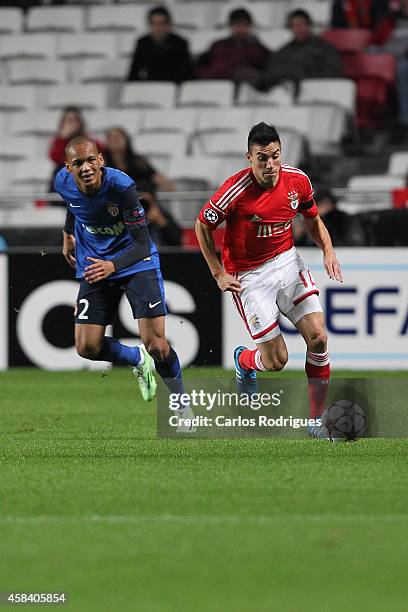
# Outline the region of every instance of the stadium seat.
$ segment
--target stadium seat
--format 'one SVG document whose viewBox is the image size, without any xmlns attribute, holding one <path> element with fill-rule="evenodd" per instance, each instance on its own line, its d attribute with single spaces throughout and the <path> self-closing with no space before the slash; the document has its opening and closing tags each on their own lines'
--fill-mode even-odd
<svg viewBox="0 0 408 612">
<path fill-rule="evenodd" d="M 10 135 L 38 136 L 49 137 L 54 136 L 57 131 L 58 124 L 61 116 L 59 111 L 41 111 L 35 110 L 22 113 L 14 113 L 10 115 Z"/>
<path fill-rule="evenodd" d="M 234 99 L 235 86 L 232 81 L 220 79 L 216 80 L 210 79 L 206 80 L 185 81 L 180 86 L 178 101 L 178 106 L 205 106 L 209 107 L 220 106 L 232 106 Z"/>
<path fill-rule="evenodd" d="M 217 176 L 219 171 L 219 160 L 201 156 L 193 156 L 195 155 L 185 156 L 176 155 L 172 157 L 168 170 L 168 174 L 171 179 L 183 184 L 183 188 L 196 188 L 198 184 L 203 183 L 202 188 L 210 188 L 216 186 L 216 182 L 213 176 Z"/>
<path fill-rule="evenodd" d="M 293 37 L 292 33 L 289 29 L 285 28 L 276 28 L 274 27 L 270 29 L 265 29 L 257 32 L 257 35 L 261 42 L 268 48 L 273 51 L 276 51 L 291 41 Z"/>
<path fill-rule="evenodd" d="M 77 80 L 84 83 L 95 83 L 118 82 L 123 82 L 126 78 L 128 71 L 128 60 L 121 58 L 109 58 L 107 59 L 91 59 L 85 60 L 78 66 L 78 70 L 76 76 Z"/>
<path fill-rule="evenodd" d="M 23 59 L 55 59 L 56 49 L 56 40 L 55 35 L 51 34 L 13 34 L 0 37 L 0 58 L 4 60 L 20 58 Z"/>
<path fill-rule="evenodd" d="M 145 31 L 146 17 L 148 8 L 144 5 L 110 5 L 108 6 L 97 6 L 89 7 L 88 12 L 87 29 L 91 31 L 120 32 L 128 32 Z"/>
<path fill-rule="evenodd" d="M 207 155 L 215 158 L 220 156 L 237 158 L 244 160 L 247 147 L 247 138 L 248 134 L 245 129 L 238 129 L 235 131 L 227 134 L 218 132 L 205 132 L 197 134 L 193 139 L 193 154 L 198 155 Z"/>
<path fill-rule="evenodd" d="M 302 3 L 302 9 L 306 10 L 310 16 L 314 25 L 315 30 L 320 31 L 328 28 L 331 18 L 331 13 L 332 7 L 330 2 L 326 0 L 307 0 L 307 2 Z"/>
<path fill-rule="evenodd" d="M 116 38 L 115 34 L 97 33 L 82 33 L 80 34 L 64 34 L 58 37 L 58 57 L 65 59 L 86 59 L 112 57 L 116 56 Z"/>
<path fill-rule="evenodd" d="M 252 125 L 262 121 L 273 124 L 279 129 L 291 130 L 296 133 L 298 133 L 305 138 L 308 138 L 310 131 L 310 113 L 308 108 L 300 106 L 292 106 L 284 107 L 278 106 L 274 107 L 270 106 L 260 107 L 255 106 L 252 110 L 251 117 Z"/>
<path fill-rule="evenodd" d="M 216 132 L 227 134 L 238 130 L 243 131 L 249 131 L 251 124 L 251 111 L 247 108 L 228 107 L 222 108 L 202 108 L 198 110 L 196 133 L 198 134 Z"/>
<path fill-rule="evenodd" d="M 24 23 L 24 13 L 22 8 L 16 7 L 0 7 L 0 35 L 10 34 L 12 33 L 16 34 L 22 32 Z"/>
<path fill-rule="evenodd" d="M 205 1 L 197 1 L 190 3 L 175 3 L 171 10 L 174 29 L 180 30 L 181 29 L 185 31 L 192 30 L 209 29 L 215 26 L 216 20 L 216 16 L 218 9 L 218 3 L 209 2 L 204 0 Z"/>
<path fill-rule="evenodd" d="M 298 167 L 301 165 L 305 152 L 305 139 L 301 134 L 290 129 L 283 128 L 278 130 L 282 146 L 282 159 L 284 163 L 294 167 Z"/>
<path fill-rule="evenodd" d="M 58 109 L 63 109 L 68 106 L 77 106 L 83 110 L 88 109 L 88 110 L 104 108 L 107 104 L 107 91 L 105 86 L 101 85 L 89 85 L 67 84 L 53 87 L 50 88 L 46 105 L 49 110 Z"/>
<path fill-rule="evenodd" d="M 9 112 L 14 111 L 30 110 L 36 107 L 36 91 L 34 87 L 30 86 L 2 86 L 0 89 L 0 110 Z"/>
<path fill-rule="evenodd" d="M 322 38 L 333 45 L 341 54 L 348 53 L 355 53 L 362 52 L 367 47 L 370 42 L 372 35 L 370 31 L 371 30 L 354 28 L 347 29 L 343 28 L 336 28 L 334 29 L 327 30 L 321 33 Z"/>
<path fill-rule="evenodd" d="M 290 106 L 293 102 L 293 89 L 285 86 L 279 85 L 272 88 L 267 92 L 261 92 L 250 85 L 246 83 L 243 83 L 239 86 L 236 103 L 240 106 L 261 106 L 272 105 L 281 106 L 279 105 Z"/>
<path fill-rule="evenodd" d="M 385 174 L 383 175 L 355 175 L 348 180 L 347 186 L 350 190 L 371 192 L 380 191 L 388 191 L 405 186 L 404 178 L 399 176 L 393 176 L 389 174 Z"/>
<path fill-rule="evenodd" d="M 346 111 L 342 108 L 333 104 L 317 103 L 301 105 L 309 111 L 309 115 L 310 129 L 308 139 L 311 153 L 316 155 L 337 156 L 341 154 L 341 146 L 343 137 L 349 132 L 349 123 Z"/>
<path fill-rule="evenodd" d="M 65 83 L 67 79 L 65 63 L 54 60 L 48 60 L 28 59 L 24 61 L 19 59 L 7 61 L 8 84 L 13 85 L 32 84 L 45 85 Z"/>
<path fill-rule="evenodd" d="M 131 58 L 133 54 L 137 40 L 137 36 L 133 34 L 126 33 L 116 34 L 117 41 L 116 39 L 116 43 L 117 55 L 121 58 Z"/>
<path fill-rule="evenodd" d="M 211 30 L 205 30 L 191 31 L 189 35 L 190 50 L 193 56 L 198 56 L 202 54 L 208 50 L 214 42 L 225 37 L 230 34 L 227 32 L 221 32 L 218 30 L 213 29 Z"/>
<path fill-rule="evenodd" d="M 336 78 L 324 79 L 305 79 L 301 81 L 300 90 L 298 100 L 298 104 L 309 103 L 329 103 L 336 106 L 345 109 L 350 115 L 354 115 L 356 106 L 356 84 L 350 79 Z"/>
<path fill-rule="evenodd" d="M 347 212 L 351 211 L 356 212 L 371 210 L 380 210 L 388 208 L 392 208 L 392 200 L 391 196 L 392 190 L 405 186 L 405 179 L 402 177 L 385 174 L 383 175 L 356 175 L 350 178 L 347 185 L 346 199 L 341 202 L 341 209 Z"/>
<path fill-rule="evenodd" d="M 121 127 L 127 132 L 132 135 L 136 133 L 140 127 L 142 119 L 142 113 L 127 109 L 122 109 L 110 108 L 108 109 L 93 111 L 89 111 L 85 113 L 86 120 L 90 131 L 103 138 L 104 138 L 107 130 L 112 127 Z"/>
<path fill-rule="evenodd" d="M 197 110 L 188 108 L 182 109 L 161 109 L 145 110 L 141 115 L 141 122 L 140 133 L 153 132 L 181 132 L 188 135 L 192 134 L 195 130 L 197 122 Z"/>
<path fill-rule="evenodd" d="M 27 30 L 30 32 L 72 32 L 84 30 L 84 8 L 72 6 L 71 7 L 63 6 L 48 6 L 38 7 L 28 8 L 27 19 Z"/>
<path fill-rule="evenodd" d="M 35 157 L 37 150 L 36 151 L 37 143 L 34 137 L 18 137 L 12 136 L 14 137 L 4 137 L 0 139 L 0 159 L 13 161 L 22 160 L 31 157 Z"/>
<path fill-rule="evenodd" d="M 156 158 L 164 157 L 170 160 L 173 155 L 185 155 L 187 152 L 187 138 L 185 134 L 179 133 L 148 133 L 144 134 L 138 133 L 133 139 L 133 143 L 135 150 L 143 152 L 143 154 L 151 158 Z"/>
<path fill-rule="evenodd" d="M 20 162 L 16 162 L 13 168 L 10 182 L 10 186 L 13 191 L 18 187 L 18 190 L 47 192 L 49 184 L 55 168 L 55 164 L 51 161 L 45 158 L 39 159 L 33 158 Z"/>
<path fill-rule="evenodd" d="M 387 174 L 400 177 L 401 176 L 407 178 L 408 174 L 408 152 L 404 151 L 400 151 L 392 153 L 389 160 L 388 169 Z"/>
<path fill-rule="evenodd" d="M 176 98 L 177 87 L 174 83 L 166 82 L 133 82 L 124 84 L 121 91 L 118 104 L 122 107 L 135 108 L 170 108 L 174 107 Z"/>
</svg>

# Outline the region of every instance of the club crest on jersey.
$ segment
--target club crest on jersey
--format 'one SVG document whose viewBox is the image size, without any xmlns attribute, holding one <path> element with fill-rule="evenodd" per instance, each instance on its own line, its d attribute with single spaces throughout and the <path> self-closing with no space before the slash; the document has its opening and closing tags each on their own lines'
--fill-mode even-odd
<svg viewBox="0 0 408 612">
<path fill-rule="evenodd" d="M 288 196 L 290 203 L 291 208 L 295 210 L 298 208 L 299 202 L 299 194 L 295 191 L 289 191 L 288 194 Z"/>
<path fill-rule="evenodd" d="M 118 206 L 114 204 L 111 204 L 107 206 L 107 209 L 110 215 L 115 217 L 119 215 L 119 208 Z"/>
<path fill-rule="evenodd" d="M 253 314 L 248 317 L 248 322 L 251 327 L 255 329 L 257 329 L 260 327 L 260 323 L 259 318 L 257 314 Z"/>
</svg>

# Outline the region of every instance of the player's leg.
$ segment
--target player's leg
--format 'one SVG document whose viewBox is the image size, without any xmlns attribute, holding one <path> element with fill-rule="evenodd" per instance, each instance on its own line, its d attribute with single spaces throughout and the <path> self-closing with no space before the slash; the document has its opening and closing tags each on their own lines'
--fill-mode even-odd
<svg viewBox="0 0 408 612">
<path fill-rule="evenodd" d="M 105 330 L 107 325 L 111 324 L 113 316 L 116 310 L 123 291 L 120 286 L 121 281 L 105 281 L 91 285 L 85 281 L 81 281 L 80 287 L 76 305 L 75 320 L 75 339 L 77 351 L 80 356 L 92 360 L 112 362 L 114 364 L 135 366 L 139 365 L 142 357 L 141 352 L 138 347 L 131 347 L 120 343 L 117 339 L 105 336 Z"/>
</svg>

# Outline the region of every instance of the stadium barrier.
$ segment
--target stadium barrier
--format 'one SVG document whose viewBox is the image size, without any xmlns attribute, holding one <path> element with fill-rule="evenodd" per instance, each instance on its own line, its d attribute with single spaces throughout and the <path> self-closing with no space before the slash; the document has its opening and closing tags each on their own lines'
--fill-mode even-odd
<svg viewBox="0 0 408 612">
<path fill-rule="evenodd" d="M 343 267 L 345 282 L 341 285 L 328 279 L 323 270 L 321 254 L 318 249 L 299 249 L 319 286 L 329 334 L 329 346 L 334 367 L 349 369 L 408 369 L 408 263 L 405 249 L 338 249 L 337 253 Z M 73 339 L 73 311 L 77 290 L 77 283 L 60 253 L 13 249 L 9 254 L 0 254 L 0 369 L 16 366 L 34 366 L 51 370 L 72 370 L 92 367 L 93 363 L 76 356 Z M 231 369 L 233 348 L 239 344 L 252 344 L 228 294 L 221 295 L 200 253 L 169 250 L 161 255 L 169 313 L 167 320 L 167 335 L 179 353 L 183 365 L 221 365 Z M 117 320 L 113 323 L 111 334 L 130 343 L 138 343 L 137 330 L 125 297 L 120 304 Z M 288 368 L 304 368 L 304 342 L 283 317 L 281 323 L 289 350 Z"/>
</svg>

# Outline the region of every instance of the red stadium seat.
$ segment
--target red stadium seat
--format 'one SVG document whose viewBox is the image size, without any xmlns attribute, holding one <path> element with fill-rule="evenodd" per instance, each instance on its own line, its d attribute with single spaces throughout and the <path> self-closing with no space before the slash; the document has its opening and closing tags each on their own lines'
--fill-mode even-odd
<svg viewBox="0 0 408 612">
<path fill-rule="evenodd" d="M 358 53 L 343 55 L 343 65 L 344 75 L 356 81 L 357 85 L 357 118 L 358 126 L 365 128 L 381 127 L 390 109 L 390 101 L 395 85 L 395 56 L 388 53 L 364 53 Z"/>
<path fill-rule="evenodd" d="M 343 54 L 356 53 L 363 51 L 369 44 L 371 37 L 371 31 L 364 29 L 347 29 L 337 28 L 325 31 L 320 35 L 323 39 L 335 46 L 339 53 Z"/>
</svg>

